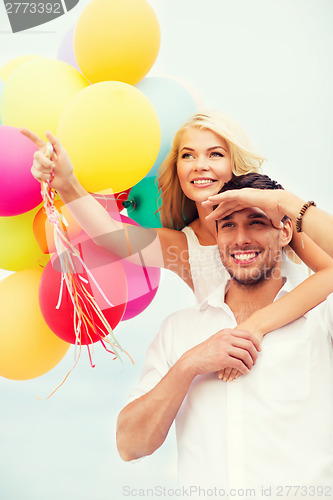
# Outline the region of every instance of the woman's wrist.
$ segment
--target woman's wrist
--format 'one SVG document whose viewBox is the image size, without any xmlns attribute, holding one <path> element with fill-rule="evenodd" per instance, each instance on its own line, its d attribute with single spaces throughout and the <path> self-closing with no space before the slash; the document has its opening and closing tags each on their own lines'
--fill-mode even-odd
<svg viewBox="0 0 333 500">
<path fill-rule="evenodd" d="M 298 216 L 302 207 L 305 202 L 300 198 L 292 193 L 288 191 L 283 190 L 279 195 L 278 210 L 283 214 L 287 216 L 294 222 Z"/>
<path fill-rule="evenodd" d="M 70 177 L 62 187 L 57 189 L 57 192 L 64 203 L 68 203 L 78 198 L 88 195 L 88 193 L 82 186 L 79 182 L 74 173 Z"/>
</svg>

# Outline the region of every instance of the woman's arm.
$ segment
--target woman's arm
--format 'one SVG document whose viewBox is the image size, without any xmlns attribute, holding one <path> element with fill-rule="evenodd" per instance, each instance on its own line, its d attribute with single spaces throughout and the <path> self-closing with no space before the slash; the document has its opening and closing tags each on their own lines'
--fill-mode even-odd
<svg viewBox="0 0 333 500">
<path fill-rule="evenodd" d="M 315 273 L 282 298 L 255 313 L 237 328 L 246 329 L 256 334 L 261 339 L 266 334 L 296 319 L 323 301 L 333 290 L 333 236 L 333 216 L 312 206 L 306 211 L 302 219 L 302 229 L 304 234 L 296 232 L 294 221 L 298 216 L 305 202 L 291 193 L 280 190 L 267 190 L 245 189 L 232 191 L 217 195 L 221 204 L 215 212 L 214 216 L 219 218 L 227 215 L 232 211 L 255 205 L 265 211 L 274 220 L 273 224 L 277 226 L 285 214 L 293 221 L 294 234 L 291 246 L 299 256 Z M 235 371 L 227 370 L 219 376 L 224 379 L 234 380 L 236 374 Z"/>
<path fill-rule="evenodd" d="M 46 138 L 51 142 L 54 151 L 50 160 L 46 155 L 46 143 L 34 133 L 26 129 L 21 129 L 22 133 L 33 142 L 40 149 L 35 153 L 33 165 L 31 170 L 34 177 L 39 181 L 50 181 L 52 188 L 56 190 L 62 200 L 67 206 L 80 226 L 93 240 L 97 245 L 102 246 L 122 258 L 128 259 L 140 265 L 165 268 L 169 269 L 177 273 L 189 286 L 193 288 L 187 254 L 187 245 L 186 236 L 182 232 L 166 228 L 157 229 L 131 225 L 121 222 L 116 203 L 112 209 L 113 218 L 101 204 L 82 187 L 75 175 L 70 158 L 58 139 L 49 132 L 46 133 Z"/>
</svg>

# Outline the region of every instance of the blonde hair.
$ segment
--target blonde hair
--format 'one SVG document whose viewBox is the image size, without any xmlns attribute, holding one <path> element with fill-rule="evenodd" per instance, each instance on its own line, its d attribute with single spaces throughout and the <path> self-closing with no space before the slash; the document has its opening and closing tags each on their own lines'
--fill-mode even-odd
<svg viewBox="0 0 333 500">
<path fill-rule="evenodd" d="M 214 110 L 208 112 L 195 114 L 178 130 L 174 138 L 171 150 L 162 164 L 158 173 L 158 186 L 161 198 L 161 205 L 159 210 L 163 227 L 166 227 L 179 230 L 193 221 L 198 217 L 197 209 L 194 201 L 186 197 L 181 188 L 177 173 L 177 162 L 180 143 L 184 131 L 193 128 L 209 130 L 217 134 L 225 140 L 229 150 L 233 175 L 237 176 L 252 172 L 258 172 L 265 158 L 253 151 L 249 140 L 239 123 L 230 117 Z"/>
</svg>

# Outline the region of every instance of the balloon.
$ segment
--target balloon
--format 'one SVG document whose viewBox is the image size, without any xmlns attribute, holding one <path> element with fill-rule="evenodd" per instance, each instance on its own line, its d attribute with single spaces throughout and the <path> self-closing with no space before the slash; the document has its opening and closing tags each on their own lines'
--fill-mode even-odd
<svg viewBox="0 0 333 500">
<path fill-rule="evenodd" d="M 69 64 L 80 71 L 80 69 L 77 63 L 74 52 L 74 33 L 75 25 L 73 25 L 65 34 L 63 38 L 59 47 L 57 55 L 57 59 L 61 60 Z"/>
<path fill-rule="evenodd" d="M 45 131 L 49 129 L 55 134 L 60 115 L 67 104 L 75 94 L 89 85 L 85 77 L 77 70 L 65 62 L 43 58 L 39 58 L 26 63 L 18 68 L 9 79 L 3 92 L 1 103 L 1 115 L 3 124 L 27 128 L 45 138 Z"/>
<path fill-rule="evenodd" d="M 155 176 L 159 167 L 164 160 L 171 147 L 173 138 L 179 127 L 197 111 L 196 100 L 191 94 L 183 85 L 173 78 L 161 77 L 148 77 L 139 83 L 136 87 L 144 93 L 149 99 L 155 108 L 159 117 L 161 128 L 161 144 L 158 156 L 154 165 L 147 176 Z"/>
<path fill-rule="evenodd" d="M 0 125 L 0 216 L 9 216 L 21 214 L 32 209 L 41 203 L 42 199 L 40 191 L 40 183 L 34 179 L 31 173 L 31 166 L 33 162 L 33 154 L 38 149 L 29 139 L 22 135 L 17 128 L 4 125 Z"/>
<path fill-rule="evenodd" d="M 142 312 L 152 301 L 156 294 L 160 280 L 160 268 L 154 267 L 146 267 L 141 252 L 144 248 L 140 248 L 136 249 L 133 249 L 133 252 L 138 253 L 140 257 L 141 264 L 135 264 L 123 258 L 122 262 L 126 275 L 128 287 L 128 296 L 126 308 L 122 320 L 123 321 L 133 318 Z M 123 215 L 119 215 L 122 222 L 130 225 L 139 226 L 135 221 Z M 147 241 L 148 245 L 152 241 Z"/>
<path fill-rule="evenodd" d="M 15 70 L 23 64 L 30 61 L 34 59 L 40 58 L 42 56 L 32 55 L 22 55 L 24 56 L 19 56 L 15 58 L 14 58 L 3 65 L 0 69 L 0 78 L 6 83 L 9 78 Z"/>
<path fill-rule="evenodd" d="M 1 108 L 1 99 L 5 84 L 4 83 L 2 79 L 0 79 L 0 110 Z M 0 126 L 2 122 L 1 121 L 1 114 L 0 117 Z"/>
<path fill-rule="evenodd" d="M 146 177 L 131 189 L 127 201 L 123 202 L 123 206 L 127 209 L 127 212 L 130 217 L 142 226 L 148 227 L 161 228 L 162 226 L 159 214 L 154 213 L 158 210 L 160 205 L 159 200 L 159 194 L 155 177 Z"/>
<path fill-rule="evenodd" d="M 0 232 L 1 236 L 0 255 L 0 268 L 12 271 L 17 271 L 34 267 L 39 267 L 44 264 L 47 260 L 41 251 L 34 237 L 33 230 L 33 221 L 40 207 L 36 207 L 35 209 L 20 215 L 8 217 L 0 217 Z"/>
<path fill-rule="evenodd" d="M 130 191 L 130 187 L 129 189 L 123 191 L 119 193 L 116 193 L 114 196 L 116 200 L 117 206 L 119 211 L 121 211 L 124 209 L 123 202 L 127 200 Z"/>
<path fill-rule="evenodd" d="M 102 82 L 91 86 L 78 93 L 68 104 L 62 114 L 58 125 L 57 134 L 75 166 L 75 172 L 81 184 L 90 192 L 97 192 L 111 187 L 115 194 L 131 187 L 144 177 L 156 160 L 160 144 L 160 125 L 155 109 L 145 95 L 134 87 L 125 83 L 115 82 Z"/>
<path fill-rule="evenodd" d="M 74 34 L 74 51 L 79 67 L 88 80 L 94 83 L 113 80 L 120 81 L 134 85 L 146 75 L 153 65 L 158 55 L 160 44 L 160 30 L 158 20 L 155 13 L 149 3 L 145 0 L 94 0 L 88 4 L 79 17 Z"/>
<path fill-rule="evenodd" d="M 137 265 L 123 260 L 123 264 L 126 274 L 128 286 L 128 300 L 122 321 L 130 319 L 141 313 L 151 303 L 157 292 L 160 280 L 160 268 L 148 267 Z"/>
<path fill-rule="evenodd" d="M 54 227 L 48 220 L 44 209 L 42 206 L 34 218 L 33 225 L 33 233 L 41 250 L 44 254 L 53 253 L 56 251 L 54 240 Z M 54 204 L 59 213 L 61 213 L 66 220 L 68 226 L 65 227 L 67 233 L 67 237 L 71 240 L 77 236 L 81 232 L 81 228 L 74 218 L 64 202 L 60 200 L 55 200 Z"/>
<path fill-rule="evenodd" d="M 98 289 L 89 275 L 85 272 L 80 264 L 76 266 L 76 272 L 89 282 L 85 285 L 91 295 L 92 294 L 112 329 L 119 323 L 125 311 L 127 295 L 127 285 L 125 273 L 121 262 L 108 251 L 94 244 L 91 240 L 87 240 L 79 246 L 84 261 L 113 307 L 110 306 Z M 74 308 L 65 284 L 61 293 L 61 274 L 58 260 L 54 259 L 48 263 L 44 270 L 40 285 L 39 296 L 40 306 L 44 319 L 55 334 L 67 342 L 75 344 L 76 338 L 74 331 Z M 81 333 L 81 344 L 86 345 L 97 342 L 101 337 L 91 329 L 87 330 L 83 325 Z M 93 313 L 94 326 L 102 326 L 96 313 Z M 61 296 L 59 309 L 56 307 Z"/>
<path fill-rule="evenodd" d="M 0 282 L 0 313 L 1 317 L 0 330 L 0 376 L 14 380 L 25 380 L 37 377 L 46 373 L 59 363 L 68 350 L 69 344 L 59 339 L 47 326 L 39 309 L 38 296 L 38 290 L 42 269 L 28 269 L 12 274 Z"/>
</svg>

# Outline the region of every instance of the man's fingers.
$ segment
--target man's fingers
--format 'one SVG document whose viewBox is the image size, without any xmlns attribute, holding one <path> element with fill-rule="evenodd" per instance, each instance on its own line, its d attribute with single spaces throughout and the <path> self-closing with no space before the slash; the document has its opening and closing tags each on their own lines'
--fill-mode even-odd
<svg viewBox="0 0 333 500">
<path fill-rule="evenodd" d="M 37 147 L 42 148 L 44 145 L 45 147 L 45 141 L 38 136 L 38 135 L 33 132 L 29 130 L 24 128 L 19 128 L 20 132 L 34 143 Z"/>
<path fill-rule="evenodd" d="M 249 373 L 250 372 L 250 368 L 247 367 L 240 359 L 236 358 L 230 357 L 230 365 L 234 368 L 240 372 L 245 375 Z"/>
<path fill-rule="evenodd" d="M 238 329 L 234 329 L 231 334 L 236 337 L 243 339 L 245 339 L 251 341 L 254 345 L 257 351 L 259 352 L 261 351 L 259 338 L 251 332 L 244 330 Z"/>
<path fill-rule="evenodd" d="M 231 358 L 236 358 L 246 365 L 247 368 L 250 369 L 254 366 L 254 361 L 252 357 L 247 350 L 241 349 L 243 348 L 234 347 L 230 349 L 228 353 Z M 233 368 L 235 366 L 229 365 Z"/>
</svg>

